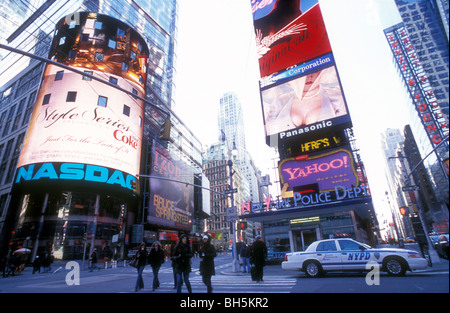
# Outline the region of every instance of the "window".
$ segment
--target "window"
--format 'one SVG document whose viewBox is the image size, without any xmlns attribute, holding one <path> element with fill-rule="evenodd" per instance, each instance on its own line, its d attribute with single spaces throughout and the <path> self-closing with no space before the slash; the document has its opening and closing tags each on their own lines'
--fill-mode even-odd
<svg viewBox="0 0 450 313">
<path fill-rule="evenodd" d="M 69 29 L 72 29 L 76 27 L 77 23 L 77 21 L 76 20 L 72 20 L 71 22 L 70 20 Z"/>
<path fill-rule="evenodd" d="M 116 41 L 110 39 L 108 42 L 108 47 L 113 48 L 111 49 L 116 49 Z"/>
<path fill-rule="evenodd" d="M 102 22 L 96 21 L 94 23 L 94 28 L 97 29 L 102 29 Z"/>
<path fill-rule="evenodd" d="M 341 250 L 359 250 L 359 247 L 361 245 L 356 242 L 349 240 L 338 240 L 339 244 L 341 248 Z"/>
<path fill-rule="evenodd" d="M 325 241 L 318 244 L 316 251 L 337 251 L 336 245 L 334 240 L 332 241 Z"/>
<path fill-rule="evenodd" d="M 63 78 L 64 71 L 58 71 L 55 76 L 55 81 L 62 80 Z"/>
<path fill-rule="evenodd" d="M 118 79 L 114 77 L 110 77 L 109 80 L 109 82 L 114 84 L 117 85 L 118 81 Z"/>
<path fill-rule="evenodd" d="M 92 79 L 90 77 L 86 76 L 83 75 L 82 78 L 82 80 L 91 81 Z M 89 71 L 86 70 L 84 71 L 86 74 L 93 75 L 93 71 Z"/>
<path fill-rule="evenodd" d="M 117 35 L 120 37 L 124 37 L 125 35 L 125 31 L 119 28 L 117 30 Z"/>
<path fill-rule="evenodd" d="M 44 95 L 44 96 L 42 104 L 43 105 L 49 104 L 50 99 L 51 95 L 52 94 L 48 94 Z"/>
<path fill-rule="evenodd" d="M 123 62 L 122 63 L 122 70 L 126 72 L 128 72 L 129 65 L 127 64 L 129 63 Z"/>
<path fill-rule="evenodd" d="M 107 107 L 107 102 L 108 98 L 103 96 L 99 96 L 97 105 L 103 107 L 107 108 L 105 107 Z"/>
<path fill-rule="evenodd" d="M 59 45 L 63 45 L 65 42 L 66 37 L 61 37 L 59 41 Z"/>
<path fill-rule="evenodd" d="M 126 105 L 124 105 L 123 110 L 123 114 L 127 116 L 130 116 L 130 107 Z"/>
<path fill-rule="evenodd" d="M 67 93 L 66 102 L 75 102 L 76 100 L 77 92 L 72 92 L 70 91 Z"/>
<path fill-rule="evenodd" d="M 103 57 L 104 57 L 103 53 L 97 52 L 95 52 L 94 61 L 103 62 Z"/>
</svg>

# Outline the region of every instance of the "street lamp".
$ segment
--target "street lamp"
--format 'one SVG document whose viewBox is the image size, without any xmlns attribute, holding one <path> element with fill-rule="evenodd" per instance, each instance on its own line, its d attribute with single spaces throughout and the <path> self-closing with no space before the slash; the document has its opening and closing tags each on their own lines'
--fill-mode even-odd
<svg viewBox="0 0 450 313">
<path fill-rule="evenodd" d="M 239 272 L 240 268 L 240 264 L 239 263 L 236 242 L 236 220 L 232 220 L 233 221 L 230 221 L 231 225 L 232 247 L 233 255 L 232 268 L 232 272 Z M 227 163 L 229 167 L 230 175 L 230 190 L 234 189 L 233 188 L 233 169 L 232 171 L 233 162 L 230 158 Z M 234 197 L 233 192 L 230 193 L 231 201 L 231 208 L 235 207 L 234 206 Z M 235 146 L 233 143 L 233 147 L 235 150 Z"/>
<path fill-rule="evenodd" d="M 230 199 L 231 205 L 231 210 L 233 211 L 237 209 L 234 206 L 233 178 L 233 165 L 232 156 L 235 156 L 237 153 L 237 149 L 234 140 L 231 150 L 228 144 L 226 136 L 223 130 L 221 130 L 221 138 L 222 142 L 226 143 L 227 148 L 228 152 L 228 160 L 227 164 L 229 168 L 230 185 L 229 190 Z M 231 228 L 232 244 L 233 257 L 232 266 L 232 272 L 239 272 L 240 268 L 238 257 L 236 242 L 236 219 L 230 219 Z"/>
<path fill-rule="evenodd" d="M 421 205 L 418 203 L 421 201 L 417 201 L 418 210 L 417 211 L 421 225 L 425 234 L 425 238 L 427 242 L 428 250 L 428 254 L 432 263 L 440 263 L 440 259 L 437 253 L 433 247 L 433 244 L 427 233 L 428 232 L 426 227 L 422 213 Z M 427 157 L 431 154 L 430 153 L 418 163 L 414 167 L 407 176 L 403 183 L 407 186 L 402 186 L 402 190 L 405 191 L 413 192 L 416 199 L 421 199 L 416 193 L 417 189 L 418 189 L 416 185 L 411 185 L 410 178 L 411 180 L 411 175 L 425 159 Z M 390 157 L 387 159 L 400 159 L 401 167 L 407 170 L 407 168 L 402 160 L 409 158 L 405 156 L 398 152 L 398 156 L 394 157 Z"/>
</svg>

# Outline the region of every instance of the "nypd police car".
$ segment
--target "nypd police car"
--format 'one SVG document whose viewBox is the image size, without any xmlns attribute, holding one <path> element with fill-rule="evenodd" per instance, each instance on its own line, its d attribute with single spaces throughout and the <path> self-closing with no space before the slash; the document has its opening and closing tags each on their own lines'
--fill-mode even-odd
<svg viewBox="0 0 450 313">
<path fill-rule="evenodd" d="M 425 268 L 429 265 L 426 260 L 420 256 L 418 252 L 412 250 L 385 248 L 374 248 L 351 239 L 330 239 L 313 242 L 304 252 L 286 253 L 285 260 L 282 264 L 282 270 L 295 270 L 304 271 L 310 277 L 317 277 L 325 272 L 332 271 L 368 271 L 373 269 L 373 267 L 367 266 L 368 262 L 377 262 L 381 271 L 386 271 L 389 275 L 400 276 L 404 275 L 407 270 L 412 271 Z"/>
</svg>

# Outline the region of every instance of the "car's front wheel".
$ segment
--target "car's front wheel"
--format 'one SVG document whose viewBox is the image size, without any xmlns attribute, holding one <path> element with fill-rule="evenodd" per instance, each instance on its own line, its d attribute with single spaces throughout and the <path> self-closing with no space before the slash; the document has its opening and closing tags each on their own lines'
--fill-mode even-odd
<svg viewBox="0 0 450 313">
<path fill-rule="evenodd" d="M 319 262 L 315 261 L 310 261 L 305 264 L 304 269 L 305 272 L 308 277 L 314 278 L 318 277 L 322 275 L 322 268 Z"/>
<path fill-rule="evenodd" d="M 384 264 L 384 268 L 388 273 L 389 275 L 394 276 L 401 276 L 405 275 L 406 271 L 406 266 L 404 261 L 398 258 L 393 257 L 395 258 L 390 258 L 385 260 Z"/>
</svg>

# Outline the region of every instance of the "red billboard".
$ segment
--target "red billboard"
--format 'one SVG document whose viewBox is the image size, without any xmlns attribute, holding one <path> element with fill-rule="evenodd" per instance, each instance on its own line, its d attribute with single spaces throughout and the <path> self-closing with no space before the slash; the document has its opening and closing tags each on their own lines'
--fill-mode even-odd
<svg viewBox="0 0 450 313">
<path fill-rule="evenodd" d="M 264 77 L 275 72 L 282 71 L 290 66 L 310 60 L 331 51 L 331 48 L 319 5 L 317 0 L 310 1 L 290 0 L 251 0 L 252 7 L 256 40 L 257 50 L 259 56 L 260 76 Z"/>
</svg>

